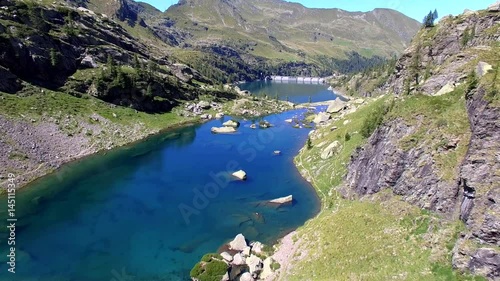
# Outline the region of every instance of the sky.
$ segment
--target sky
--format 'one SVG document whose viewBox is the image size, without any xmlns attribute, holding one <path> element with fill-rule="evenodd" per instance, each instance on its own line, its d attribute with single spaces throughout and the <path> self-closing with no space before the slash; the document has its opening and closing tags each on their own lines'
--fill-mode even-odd
<svg viewBox="0 0 500 281">
<path fill-rule="evenodd" d="M 338 8 L 349 11 L 369 11 L 375 8 L 389 8 L 397 10 L 421 22 L 427 13 L 431 10 L 437 9 L 440 17 L 445 16 L 450 14 L 457 15 L 461 13 L 466 9 L 475 10 L 484 9 L 497 0 L 420 0 L 418 1 L 412 0 L 332 0 L 297 0 L 288 2 L 297 2 L 302 4 L 307 7 L 314 8 Z M 139 0 L 150 4 L 162 11 L 166 10 L 169 6 L 178 2 L 177 0 Z"/>
</svg>

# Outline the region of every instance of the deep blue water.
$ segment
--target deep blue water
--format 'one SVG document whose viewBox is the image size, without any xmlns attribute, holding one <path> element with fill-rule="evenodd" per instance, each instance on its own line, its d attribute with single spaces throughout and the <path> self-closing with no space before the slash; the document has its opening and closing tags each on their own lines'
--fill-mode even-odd
<svg viewBox="0 0 500 281">
<path fill-rule="evenodd" d="M 277 96 L 282 100 L 288 100 L 295 103 L 308 103 L 310 98 L 312 102 L 319 102 L 336 99 L 336 96 L 333 91 L 328 90 L 326 84 L 316 84 L 286 83 L 267 81 L 256 81 L 239 85 L 240 89 L 250 91 L 253 95 L 262 96 L 266 95 L 273 98 Z"/>
<path fill-rule="evenodd" d="M 266 117 L 275 127 L 268 129 L 250 129 L 251 121 L 243 121 L 236 135 L 212 135 L 209 128 L 221 125 L 224 120 L 215 120 L 204 124 L 170 131 L 133 145 L 109 151 L 104 155 L 96 155 L 68 165 L 58 172 L 42 179 L 17 194 L 16 210 L 19 219 L 16 230 L 17 262 L 15 275 L 8 273 L 6 261 L 7 246 L 5 228 L 2 227 L 0 246 L 0 280 L 73 280 L 83 281 L 106 280 L 188 280 L 189 271 L 203 254 L 214 251 L 237 234 L 242 233 L 249 239 L 270 243 L 299 226 L 319 211 L 320 203 L 312 187 L 301 178 L 293 163 L 293 158 L 305 142 L 309 129 L 295 129 L 283 120 L 306 113 L 304 111 L 294 111 Z M 293 205 L 276 208 L 261 202 L 291 194 L 295 197 Z M 248 181 L 227 181 L 227 173 L 242 168 L 248 173 Z M 5 223 L 6 198 L 0 196 L 0 226 Z M 195 213 L 182 216 L 180 206 Z M 272 155 L 274 150 L 282 150 L 281 156 Z"/>
</svg>

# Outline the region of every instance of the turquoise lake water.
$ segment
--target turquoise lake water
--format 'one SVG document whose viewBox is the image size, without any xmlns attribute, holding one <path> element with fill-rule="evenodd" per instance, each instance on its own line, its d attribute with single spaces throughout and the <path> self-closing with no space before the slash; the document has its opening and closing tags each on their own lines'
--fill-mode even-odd
<svg viewBox="0 0 500 281">
<path fill-rule="evenodd" d="M 249 90 L 253 95 L 262 96 L 266 95 L 273 98 L 277 96 L 282 100 L 288 100 L 295 103 L 308 103 L 310 98 L 312 102 L 320 102 L 328 100 L 332 100 L 336 98 L 336 96 L 333 91 L 328 90 L 326 85 L 322 84 L 315 84 L 285 83 L 270 81 L 254 81 L 256 82 L 246 83 L 238 86 L 243 90 Z"/>
<path fill-rule="evenodd" d="M 249 239 L 272 243 L 319 212 L 320 203 L 314 190 L 299 174 L 293 163 L 293 158 L 304 144 L 310 129 L 295 129 L 283 120 L 305 114 L 304 109 L 265 117 L 276 127 L 268 129 L 250 129 L 249 125 L 260 120 L 242 121 L 238 133 L 231 135 L 213 135 L 209 128 L 221 125 L 224 120 L 215 120 L 204 124 L 170 131 L 133 145 L 113 150 L 101 155 L 96 155 L 68 165 L 56 173 L 41 179 L 17 194 L 16 210 L 18 218 L 16 233 L 16 275 L 8 273 L 6 231 L 2 226 L 0 246 L 0 280 L 48 280 L 83 281 L 106 280 L 120 281 L 131 280 L 189 280 L 189 271 L 203 254 L 216 251 L 223 244 L 241 232 Z M 279 207 L 266 205 L 262 202 L 291 194 L 294 198 L 293 205 Z M 227 174 L 241 168 L 248 173 L 248 181 L 228 181 Z M 6 198 L 0 196 L 0 226 L 5 223 Z M 273 150 L 281 150 L 283 155 L 275 156 Z"/>
</svg>

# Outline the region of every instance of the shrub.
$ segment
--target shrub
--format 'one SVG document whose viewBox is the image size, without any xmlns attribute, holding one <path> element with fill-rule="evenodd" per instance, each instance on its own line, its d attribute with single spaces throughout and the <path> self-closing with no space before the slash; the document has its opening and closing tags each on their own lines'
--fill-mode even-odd
<svg viewBox="0 0 500 281">
<path fill-rule="evenodd" d="M 203 256 L 201 260 L 204 262 L 208 262 L 212 261 L 213 258 L 220 258 L 220 255 L 219 255 L 215 253 L 208 253 Z"/>
<path fill-rule="evenodd" d="M 347 132 L 344 137 L 345 141 L 347 142 L 351 139 L 351 135 Z"/>
<path fill-rule="evenodd" d="M 193 268 L 190 273 L 190 277 L 198 279 L 200 281 L 220 281 L 227 272 L 228 268 L 227 264 L 222 261 L 213 259 L 210 257 L 211 261 L 207 262 L 202 261 L 202 262 L 196 264 Z M 208 256 L 205 254 L 204 258 Z M 211 255 L 213 254 L 208 254 Z"/>
<path fill-rule="evenodd" d="M 308 137 L 307 142 L 307 149 L 311 149 L 313 147 L 312 142 L 310 138 L 311 137 Z"/>
<path fill-rule="evenodd" d="M 466 81 L 466 99 L 467 99 L 471 98 L 472 94 L 472 91 L 477 88 L 478 84 L 478 80 L 475 71 L 471 71 L 468 75 Z"/>
<path fill-rule="evenodd" d="M 366 138 L 370 137 L 375 130 L 382 124 L 385 113 L 387 113 L 386 109 L 383 107 L 379 107 L 371 114 L 364 120 L 361 130 L 361 135 Z"/>
</svg>

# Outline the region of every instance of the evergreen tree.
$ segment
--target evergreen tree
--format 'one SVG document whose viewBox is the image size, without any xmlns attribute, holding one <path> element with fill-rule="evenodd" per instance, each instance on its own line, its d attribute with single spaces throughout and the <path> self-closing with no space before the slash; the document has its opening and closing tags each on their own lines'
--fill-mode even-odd
<svg viewBox="0 0 500 281">
<path fill-rule="evenodd" d="M 438 19 L 438 13 L 436 8 L 433 13 L 433 19 L 434 21 Z"/>
<path fill-rule="evenodd" d="M 423 24 L 425 28 L 432 27 L 434 26 L 434 21 L 437 19 L 438 15 L 437 10 L 433 11 L 435 12 L 429 11 L 428 15 L 424 17 L 423 22 Z"/>
<path fill-rule="evenodd" d="M 117 71 L 116 64 L 113 57 L 110 55 L 108 55 L 107 58 L 107 63 L 106 65 L 109 71 L 110 77 L 114 79 L 117 75 Z"/>
<path fill-rule="evenodd" d="M 50 51 L 50 58 L 51 66 L 54 67 L 58 64 L 59 58 L 58 59 L 58 54 L 54 48 L 51 48 Z"/>
</svg>

